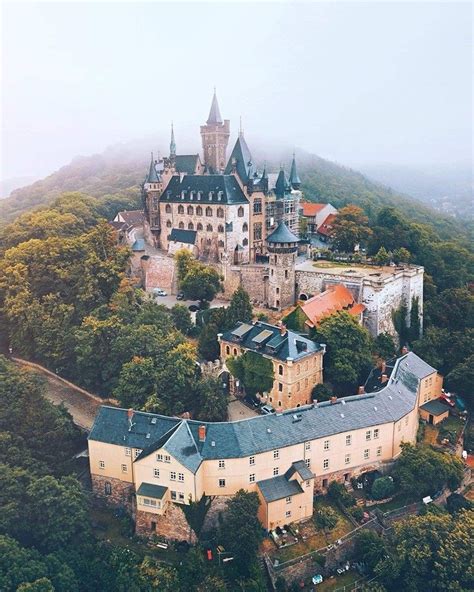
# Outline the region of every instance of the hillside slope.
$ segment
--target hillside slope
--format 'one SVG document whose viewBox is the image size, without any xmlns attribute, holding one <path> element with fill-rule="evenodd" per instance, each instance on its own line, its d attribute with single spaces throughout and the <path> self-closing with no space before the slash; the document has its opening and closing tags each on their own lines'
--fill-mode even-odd
<svg viewBox="0 0 474 592">
<path fill-rule="evenodd" d="M 122 145 L 110 148 L 100 154 L 84 157 L 77 157 L 70 163 L 44 179 L 13 192 L 10 197 L 0 202 L 0 219 L 2 224 L 8 223 L 20 214 L 32 208 L 49 204 L 62 193 L 68 191 L 78 191 L 99 198 L 109 195 L 114 195 L 134 200 L 139 204 L 139 188 L 148 167 L 150 145 L 156 144 L 151 141 Z M 307 153 L 298 153 L 298 163 L 303 183 L 303 189 L 308 200 L 330 202 L 338 208 L 350 202 L 362 207 L 372 220 L 381 207 L 389 205 L 397 208 L 413 220 L 433 226 L 441 238 L 448 239 L 454 236 L 467 239 L 468 233 L 467 223 L 457 221 L 438 213 L 414 199 L 371 181 L 358 172 Z"/>
</svg>

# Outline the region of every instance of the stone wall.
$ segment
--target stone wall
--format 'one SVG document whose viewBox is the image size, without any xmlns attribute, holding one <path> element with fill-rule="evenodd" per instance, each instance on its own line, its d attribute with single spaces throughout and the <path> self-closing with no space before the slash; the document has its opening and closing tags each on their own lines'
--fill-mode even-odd
<svg viewBox="0 0 474 592">
<path fill-rule="evenodd" d="M 196 534 L 187 522 L 185 515 L 181 507 L 177 504 L 169 503 L 163 515 L 153 513 L 140 510 L 136 511 L 135 519 L 136 527 L 136 534 L 143 536 L 149 536 L 156 535 L 164 538 L 168 540 L 185 541 L 191 544 L 195 544 L 198 540 Z"/>
<path fill-rule="evenodd" d="M 92 484 L 92 490 L 95 496 L 105 501 L 108 505 L 117 506 L 122 506 L 126 508 L 131 512 L 132 511 L 134 495 L 134 487 L 132 483 L 125 482 L 118 479 L 113 478 L 100 475 L 91 474 Z M 110 494 L 106 494 L 106 484 L 110 484 Z"/>
<path fill-rule="evenodd" d="M 205 532 L 217 527 L 219 523 L 219 514 L 224 513 L 227 507 L 227 502 L 232 499 L 232 496 L 220 496 L 216 497 L 212 497 L 211 504 L 208 510 L 203 524 L 202 531 Z"/>
<path fill-rule="evenodd" d="M 144 259 L 142 257 L 143 281 L 145 290 L 150 291 L 154 288 L 158 287 L 166 290 L 172 293 L 176 293 L 177 289 L 177 275 L 175 271 L 175 263 L 173 258 L 164 254 L 154 255 Z"/>
<path fill-rule="evenodd" d="M 255 264 L 238 266 L 228 265 L 222 268 L 222 272 L 224 279 L 224 291 L 223 298 L 230 299 L 237 288 L 241 285 L 248 293 L 251 301 L 255 304 L 265 305 L 267 303 L 268 281 L 269 272 L 268 266 Z"/>
</svg>

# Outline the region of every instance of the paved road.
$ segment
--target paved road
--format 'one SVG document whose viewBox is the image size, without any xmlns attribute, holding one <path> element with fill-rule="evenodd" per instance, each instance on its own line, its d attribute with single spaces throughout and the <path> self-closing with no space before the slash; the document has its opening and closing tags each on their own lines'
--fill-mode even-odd
<svg viewBox="0 0 474 592">
<path fill-rule="evenodd" d="M 236 399 L 229 402 L 228 409 L 228 416 L 230 421 L 235 421 L 248 418 L 257 416 L 259 414 L 245 405 L 240 401 Z"/>
</svg>

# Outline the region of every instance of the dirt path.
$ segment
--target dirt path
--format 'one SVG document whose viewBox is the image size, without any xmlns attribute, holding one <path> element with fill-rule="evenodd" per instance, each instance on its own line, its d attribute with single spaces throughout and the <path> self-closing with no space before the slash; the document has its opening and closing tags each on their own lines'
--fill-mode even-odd
<svg viewBox="0 0 474 592">
<path fill-rule="evenodd" d="M 15 359 L 16 363 L 45 378 L 46 382 L 46 397 L 55 404 L 63 403 L 71 414 L 76 424 L 81 427 L 89 431 L 93 423 L 98 410 L 101 405 L 108 402 L 99 399 L 92 395 L 88 394 L 83 390 L 67 384 L 60 379 L 51 375 L 48 371 L 44 370 L 37 366 L 34 367 L 28 363 Z"/>
</svg>

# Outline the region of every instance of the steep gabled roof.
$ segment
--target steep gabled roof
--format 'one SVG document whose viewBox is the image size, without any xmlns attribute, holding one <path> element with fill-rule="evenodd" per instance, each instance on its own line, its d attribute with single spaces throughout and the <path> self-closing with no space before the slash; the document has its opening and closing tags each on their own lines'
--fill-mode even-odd
<svg viewBox="0 0 474 592">
<path fill-rule="evenodd" d="M 208 119 L 206 124 L 222 124 L 223 120 L 220 111 L 215 90 L 212 101 Z"/>
<path fill-rule="evenodd" d="M 363 304 L 358 305 L 355 301 L 354 297 L 348 288 L 342 284 L 337 284 L 330 287 L 325 291 L 311 298 L 301 305 L 301 309 L 308 319 L 310 326 L 316 326 L 323 318 L 336 312 L 346 310 L 349 314 L 358 315 L 366 309 Z"/>
<path fill-rule="evenodd" d="M 181 178 L 178 174 L 171 177 L 171 178 L 161 197 L 161 202 L 171 202 L 192 203 L 196 206 L 200 204 L 215 204 L 213 205 L 226 204 L 231 205 L 248 203 L 248 199 L 243 192 L 238 182 L 233 175 L 186 175 Z M 198 192 L 201 192 L 199 200 L 198 198 Z M 193 199 L 190 199 L 193 191 Z M 212 199 L 209 198 L 212 191 Z"/>
<path fill-rule="evenodd" d="M 231 174 L 234 167 L 234 159 L 237 173 L 242 183 L 245 184 L 249 181 L 249 172 L 252 167 L 252 156 L 243 135 L 239 135 L 232 151 L 225 170 L 225 174 Z"/>
<path fill-rule="evenodd" d="M 192 155 L 176 155 L 175 160 L 175 167 L 176 171 L 180 173 L 190 174 L 195 174 L 198 165 L 199 159 L 199 154 L 194 154 Z"/>
<path fill-rule="evenodd" d="M 280 169 L 276 182 L 274 191 L 277 197 L 282 197 L 292 189 L 289 185 L 289 182 L 283 169 Z"/>
<path fill-rule="evenodd" d="M 302 207 L 304 216 L 311 217 L 315 216 L 329 204 L 316 203 L 306 202 L 301 202 L 300 205 Z"/>
<path fill-rule="evenodd" d="M 333 227 L 332 226 L 337 215 L 335 214 L 329 214 L 323 222 L 317 229 L 317 233 L 327 236 L 331 236 Z"/>
<path fill-rule="evenodd" d="M 151 160 L 148 174 L 145 180 L 146 183 L 159 183 L 161 180 L 157 172 L 155 167 L 155 163 L 153 155 L 153 153 L 151 153 Z"/>
<path fill-rule="evenodd" d="M 297 189 L 301 185 L 301 181 L 297 172 L 295 156 L 293 153 L 293 158 L 290 172 L 290 176 L 289 181 L 292 186 Z"/>
</svg>

